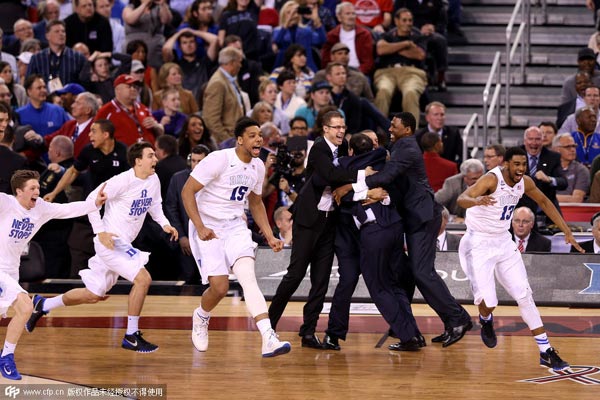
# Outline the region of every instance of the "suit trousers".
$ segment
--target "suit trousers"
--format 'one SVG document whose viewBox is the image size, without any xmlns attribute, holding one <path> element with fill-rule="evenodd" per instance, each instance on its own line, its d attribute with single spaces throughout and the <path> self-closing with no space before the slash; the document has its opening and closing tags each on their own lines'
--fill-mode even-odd
<svg viewBox="0 0 600 400">
<path fill-rule="evenodd" d="M 375 72 L 374 79 L 374 83 L 377 90 L 375 101 L 376 106 L 385 116 L 389 115 L 390 105 L 394 94 L 397 88 L 402 94 L 402 110 L 414 115 L 418 125 L 420 113 L 419 100 L 427 85 L 427 78 L 424 70 L 410 66 L 403 66 L 399 67 L 391 67 L 379 69 Z"/>
<path fill-rule="evenodd" d="M 269 315 L 272 327 L 275 328 L 292 295 L 297 289 L 304 278 L 309 265 L 311 266 L 310 275 L 311 287 L 307 301 L 303 309 L 304 322 L 299 331 L 300 337 L 314 334 L 320 313 L 322 310 L 329 283 L 334 255 L 334 245 L 336 230 L 336 213 L 327 213 L 319 211 L 317 223 L 313 226 L 306 227 L 294 222 L 293 229 L 293 241 L 290 259 L 290 264 L 276 291 L 269 308 Z"/>
<path fill-rule="evenodd" d="M 335 252 L 338 263 L 338 268 L 339 280 L 333 296 L 326 333 L 330 336 L 332 336 L 345 340 L 349 327 L 349 313 L 352 297 L 356 288 L 361 273 L 360 262 L 360 232 L 356 226 L 352 217 L 347 214 L 342 214 L 338 223 L 335 241 Z"/>
<path fill-rule="evenodd" d="M 436 240 L 441 224 L 441 214 L 437 205 L 433 219 L 425 223 L 413 232 L 406 234 L 407 247 L 409 256 L 409 265 L 416 285 L 427 303 L 440 317 L 446 327 L 454 327 L 465 323 L 471 318 L 464 308 L 454 299 L 446 285 L 435 269 Z M 406 288 L 406 281 L 401 284 Z"/>
</svg>

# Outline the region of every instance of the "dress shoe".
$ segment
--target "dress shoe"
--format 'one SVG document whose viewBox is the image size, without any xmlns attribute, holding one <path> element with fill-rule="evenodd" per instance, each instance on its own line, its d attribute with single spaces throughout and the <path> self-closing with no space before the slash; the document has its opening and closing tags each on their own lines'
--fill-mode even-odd
<svg viewBox="0 0 600 400">
<path fill-rule="evenodd" d="M 328 335 L 326 334 L 323 341 L 322 345 L 325 350 L 334 350 L 338 351 L 342 349 L 341 348 L 339 344 L 339 340 L 337 337 Z"/>
<path fill-rule="evenodd" d="M 452 328 L 449 332 L 449 337 L 443 342 L 442 346 L 447 347 L 457 342 L 462 339 L 465 334 L 473 327 L 473 323 L 470 319 L 469 321 L 462 325 L 457 326 Z"/>
<path fill-rule="evenodd" d="M 422 348 L 422 347 L 426 347 L 427 345 L 425 338 L 424 339 L 423 335 L 419 334 L 416 338 L 418 342 L 419 347 Z"/>
<path fill-rule="evenodd" d="M 409 340 L 405 342 L 400 341 L 400 342 L 388 346 L 388 349 L 394 351 L 417 351 L 421 348 L 418 337 L 414 337 Z"/>
<path fill-rule="evenodd" d="M 302 347 L 307 347 L 317 349 L 323 349 L 323 346 L 321 342 L 318 337 L 314 334 L 310 335 L 306 335 L 302 337 L 301 341 Z"/>
<path fill-rule="evenodd" d="M 446 341 L 449 338 L 450 334 L 448 330 L 445 330 L 443 333 L 431 339 L 432 343 L 442 343 Z"/>
</svg>

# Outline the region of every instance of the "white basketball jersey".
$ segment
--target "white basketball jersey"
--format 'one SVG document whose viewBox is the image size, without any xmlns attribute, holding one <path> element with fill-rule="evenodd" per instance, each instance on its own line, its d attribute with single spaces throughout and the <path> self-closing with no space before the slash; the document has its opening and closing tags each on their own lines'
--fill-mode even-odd
<svg viewBox="0 0 600 400">
<path fill-rule="evenodd" d="M 489 206 L 475 206 L 467 209 L 465 222 L 468 231 L 491 234 L 502 233 L 506 233 L 510 227 L 513 212 L 517 204 L 524 192 L 524 181 L 523 179 L 512 187 L 507 184 L 504 179 L 500 167 L 495 167 L 488 173 L 493 173 L 497 178 L 497 185 L 496 190 L 489 196 L 496 200 L 496 204 Z"/>
<path fill-rule="evenodd" d="M 229 220 L 241 217 L 244 213 L 244 205 L 250 190 L 257 195 L 261 196 L 265 170 L 264 164 L 259 158 L 254 158 L 248 163 L 243 162 L 237 155 L 234 148 L 212 152 L 195 167 L 190 176 L 204 186 L 196 195 L 198 209 L 202 217 L 207 216 L 214 219 L 224 219 Z"/>
</svg>

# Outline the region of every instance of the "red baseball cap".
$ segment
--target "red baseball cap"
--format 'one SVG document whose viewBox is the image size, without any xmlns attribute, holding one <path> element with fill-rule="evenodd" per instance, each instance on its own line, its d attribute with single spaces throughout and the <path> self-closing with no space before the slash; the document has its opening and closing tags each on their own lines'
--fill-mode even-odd
<svg viewBox="0 0 600 400">
<path fill-rule="evenodd" d="M 116 87 L 121 84 L 129 84 L 127 85 L 135 84 L 139 82 L 137 79 L 132 76 L 128 74 L 121 74 L 114 80 L 113 87 Z"/>
</svg>

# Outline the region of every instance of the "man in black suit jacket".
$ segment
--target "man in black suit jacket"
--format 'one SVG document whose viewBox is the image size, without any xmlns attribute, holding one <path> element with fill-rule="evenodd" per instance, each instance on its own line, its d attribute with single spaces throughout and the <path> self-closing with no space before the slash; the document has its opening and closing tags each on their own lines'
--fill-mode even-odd
<svg viewBox="0 0 600 400">
<path fill-rule="evenodd" d="M 406 292 L 395 283 L 394 273 L 404 261 L 404 232 L 400 216 L 393 205 L 384 205 L 378 202 L 365 206 L 358 202 L 354 202 L 350 193 L 344 197 L 340 210 L 340 216 L 335 242 L 335 250 L 338 262 L 339 281 L 333 296 L 328 326 L 323 344 L 326 349 L 340 350 L 339 339 L 345 340 L 349 325 L 349 313 L 352 297 L 361 274 L 372 298 L 385 320 L 389 323 L 395 337 L 401 338 L 405 345 L 401 350 L 419 350 L 419 342 L 411 339 L 421 337 Z M 384 148 L 373 149 L 373 141 L 365 134 L 354 134 L 349 142 L 354 157 L 344 157 L 339 160 L 340 165 L 347 170 L 365 169 L 368 165 L 380 170 L 384 166 L 387 153 Z"/>
<path fill-rule="evenodd" d="M 457 166 L 460 166 L 462 162 L 462 151 L 463 143 L 462 138 L 457 128 L 451 127 L 445 125 L 445 119 L 446 107 L 440 102 L 435 101 L 428 104 L 425 109 L 426 115 L 427 126 L 418 130 L 415 134 L 416 140 L 420 146 L 422 136 L 427 132 L 437 133 L 441 136 L 443 144 L 443 151 L 440 155 L 444 158 L 457 163 Z"/>
<path fill-rule="evenodd" d="M 441 206 L 434 201 L 433 191 L 428 182 L 422 154 L 414 136 L 416 122 L 411 113 L 402 112 L 393 117 L 390 129 L 394 143 L 390 159 L 382 170 L 366 178 L 365 182 L 360 182 L 355 185 L 355 191 L 359 192 L 364 189 L 363 184 L 370 188 L 384 187 L 393 183 L 394 189 L 390 193 L 404 222 L 410 269 L 414 281 L 428 304 L 433 308 L 443 321 L 446 331 L 435 340 L 442 342 L 445 348 L 461 339 L 467 331 L 472 328 L 472 323 L 469 315 L 463 307 L 459 305 L 450 293 L 444 282 L 435 270 L 436 239 L 441 225 Z M 414 292 L 414 284 L 407 282 L 403 284 L 409 293 Z M 404 273 L 403 278 L 407 279 L 409 274 Z M 399 343 L 391 347 L 403 345 Z"/>
<path fill-rule="evenodd" d="M 162 135 L 157 138 L 155 145 L 156 147 L 156 155 L 159 160 L 155 168 L 156 175 L 158 176 L 161 186 L 161 195 L 163 200 L 166 199 L 167 191 L 171 178 L 174 174 L 187 168 L 186 161 L 178 155 L 178 146 L 175 137 L 168 135 Z M 166 207 L 163 201 L 163 210 Z"/>
<path fill-rule="evenodd" d="M 595 254 L 600 254 L 600 212 L 594 215 L 590 221 L 592 226 L 592 232 L 594 239 L 578 243 L 584 249 L 586 253 L 592 254 L 597 253 Z M 571 253 L 578 253 L 578 250 L 573 247 L 571 249 Z"/>
<path fill-rule="evenodd" d="M 540 129 L 534 125 L 525 130 L 524 137 L 524 144 L 522 147 L 526 150 L 528 161 L 528 166 L 526 174 L 530 176 L 540 191 L 551 200 L 554 205 L 560 212 L 560 208 L 556 196 L 556 191 L 566 189 L 567 185 L 567 179 L 563 176 L 560 158 L 560 154 L 549 150 L 542 145 L 542 133 Z M 518 204 L 518 207 L 524 206 L 528 207 L 537 215 L 546 215 L 539 208 L 536 202 L 524 194 Z M 549 221 L 548 217 L 544 218 Z"/>
<path fill-rule="evenodd" d="M 323 137 L 316 140 L 309 153 L 306 170 L 306 182 L 302 188 L 293 206 L 293 241 L 290 262 L 286 273 L 278 287 L 270 305 L 269 312 L 272 327 L 275 328 L 287 304 L 305 276 L 309 263 L 311 267 L 311 287 L 308 299 L 303 309 L 304 322 L 299 331 L 303 346 L 322 349 L 322 345 L 315 333 L 317 323 L 327 290 L 333 261 L 337 215 L 331 190 L 337 186 L 355 181 L 357 173 L 334 167 L 334 159 L 347 154 L 347 143 L 343 140 L 346 128 L 344 119 L 338 111 L 330 111 L 323 116 Z M 316 174 L 323 179 L 323 184 L 311 177 Z"/>
<path fill-rule="evenodd" d="M 533 230 L 535 223 L 535 216 L 529 207 L 520 207 L 514 210 L 511 226 L 513 234 L 513 239 L 517 245 L 517 248 L 522 252 L 551 252 L 551 240 Z"/>
</svg>

